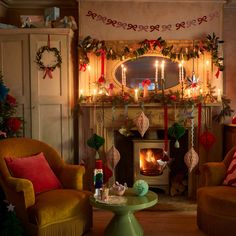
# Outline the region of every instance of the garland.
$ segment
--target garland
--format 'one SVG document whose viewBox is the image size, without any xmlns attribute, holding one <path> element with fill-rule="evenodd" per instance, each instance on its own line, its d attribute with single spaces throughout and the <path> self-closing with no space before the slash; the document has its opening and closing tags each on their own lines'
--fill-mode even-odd
<svg viewBox="0 0 236 236">
<path fill-rule="evenodd" d="M 219 76 L 219 72 L 224 70 L 223 57 L 218 57 L 218 46 L 224 42 L 213 33 L 212 35 L 208 35 L 197 43 L 187 50 L 180 48 L 177 53 L 173 45 L 169 45 L 165 40 L 160 37 L 155 40 L 148 40 L 146 39 L 138 43 L 138 49 L 133 49 L 127 46 L 126 46 L 120 51 L 116 51 L 111 47 L 106 45 L 106 43 L 104 40 L 100 40 L 94 39 L 89 36 L 80 41 L 78 46 L 79 52 L 79 56 L 80 70 L 86 71 L 86 65 L 89 64 L 89 59 L 88 54 L 93 53 L 97 56 L 101 56 L 102 51 L 105 55 L 107 60 L 123 60 L 126 58 L 137 58 L 147 53 L 151 50 L 159 50 L 160 54 L 174 61 L 177 60 L 183 60 L 187 61 L 191 59 L 198 58 L 200 57 L 200 54 L 205 54 L 203 53 L 208 52 L 211 54 L 212 62 L 218 69 L 216 76 L 217 77 Z"/>
<path fill-rule="evenodd" d="M 179 30 L 187 29 L 191 27 L 195 27 L 204 23 L 206 23 L 220 17 L 220 15 L 219 11 L 212 12 L 207 15 L 197 17 L 193 19 L 174 23 L 175 24 L 160 24 L 154 23 L 150 25 L 134 24 L 136 23 L 133 24 L 129 22 L 120 21 L 115 19 L 108 18 L 90 10 L 89 9 L 86 15 L 85 15 L 93 20 L 103 24 L 114 28 L 118 28 L 124 30 L 130 30 L 134 32 L 138 32 L 142 31 L 149 32 L 160 31 L 164 32 L 168 31 Z"/>
<path fill-rule="evenodd" d="M 50 46 L 43 46 L 39 48 L 36 54 L 36 63 L 40 69 L 41 71 L 42 69 L 45 73 L 43 78 L 45 79 L 47 75 L 51 78 L 52 78 L 52 73 L 55 69 L 57 67 L 61 68 L 62 59 L 60 53 L 60 51 L 56 48 L 55 47 L 51 48 Z M 45 65 L 43 61 L 42 62 L 42 57 L 45 52 L 50 53 L 48 52 L 53 52 L 55 58 L 55 62 L 54 64 L 49 66 L 50 65 Z"/>
</svg>

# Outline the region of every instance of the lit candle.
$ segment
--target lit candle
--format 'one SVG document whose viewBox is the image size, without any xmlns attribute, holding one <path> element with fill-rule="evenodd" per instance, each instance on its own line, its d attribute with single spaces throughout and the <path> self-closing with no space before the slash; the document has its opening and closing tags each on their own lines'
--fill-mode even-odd
<svg viewBox="0 0 236 236">
<path fill-rule="evenodd" d="M 91 77 L 90 72 L 91 68 L 89 64 L 87 68 L 88 68 L 88 74 L 89 88 L 89 96 L 91 96 Z"/>
<path fill-rule="evenodd" d="M 134 89 L 135 94 L 134 99 L 135 102 L 138 102 L 138 89 Z"/>
<path fill-rule="evenodd" d="M 95 88 L 93 91 L 93 100 L 95 103 L 96 99 L 97 91 Z"/>
<path fill-rule="evenodd" d="M 221 89 L 218 89 L 217 97 L 217 101 L 220 102 L 221 102 Z"/>
<path fill-rule="evenodd" d="M 123 86 L 124 76 L 124 65 L 122 63 L 121 68 L 121 82 Z"/>
<path fill-rule="evenodd" d="M 182 65 L 183 64 L 179 63 L 179 83 L 183 82 L 182 81 L 182 70 L 181 69 Z"/>
<path fill-rule="evenodd" d="M 83 89 L 81 89 L 80 92 L 80 97 L 83 97 L 84 93 Z"/>
<path fill-rule="evenodd" d="M 199 91 L 201 96 L 202 94 L 203 96 L 203 89 L 201 89 Z"/>
<path fill-rule="evenodd" d="M 189 89 L 187 90 L 188 96 L 189 99 L 191 96 L 191 89 Z"/>
<path fill-rule="evenodd" d="M 206 61 L 206 82 L 208 86 L 209 84 L 209 61 Z"/>
<path fill-rule="evenodd" d="M 161 66 L 161 79 L 164 79 L 164 71 L 165 65 L 165 61 L 163 59 Z"/>
<path fill-rule="evenodd" d="M 184 62 L 182 59 L 181 64 L 181 82 L 185 81 L 184 80 L 184 69 L 183 64 L 184 66 Z"/>
<path fill-rule="evenodd" d="M 125 66 L 124 68 L 124 72 L 122 84 L 125 86 L 126 86 L 126 72 L 127 70 Z"/>
<path fill-rule="evenodd" d="M 157 84 L 158 80 L 158 71 L 159 63 L 156 59 L 155 64 L 155 81 Z"/>
</svg>

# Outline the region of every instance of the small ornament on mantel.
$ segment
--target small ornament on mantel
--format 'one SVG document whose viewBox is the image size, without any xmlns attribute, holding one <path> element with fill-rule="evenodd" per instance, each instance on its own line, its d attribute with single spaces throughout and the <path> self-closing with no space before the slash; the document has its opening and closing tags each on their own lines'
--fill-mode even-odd
<svg viewBox="0 0 236 236">
<path fill-rule="evenodd" d="M 146 116 L 143 111 L 142 111 L 138 117 L 134 120 L 134 124 L 135 123 L 138 130 L 141 136 L 143 137 L 147 130 L 148 130 L 149 126 L 149 120 Z"/>
</svg>

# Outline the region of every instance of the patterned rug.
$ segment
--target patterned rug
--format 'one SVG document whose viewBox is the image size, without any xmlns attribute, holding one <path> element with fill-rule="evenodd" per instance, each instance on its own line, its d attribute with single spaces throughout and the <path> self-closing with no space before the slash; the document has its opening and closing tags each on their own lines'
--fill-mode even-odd
<svg viewBox="0 0 236 236">
<path fill-rule="evenodd" d="M 186 196 L 174 196 L 174 197 L 164 194 L 162 194 L 158 193 L 158 203 L 154 206 L 145 210 L 150 211 L 194 211 L 197 209 L 197 205 L 195 200 L 188 199 Z"/>
</svg>

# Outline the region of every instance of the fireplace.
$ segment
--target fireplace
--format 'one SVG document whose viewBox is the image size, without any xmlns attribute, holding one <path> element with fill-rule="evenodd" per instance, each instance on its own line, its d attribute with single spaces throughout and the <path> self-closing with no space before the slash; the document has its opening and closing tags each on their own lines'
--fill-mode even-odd
<svg viewBox="0 0 236 236">
<path fill-rule="evenodd" d="M 163 154 L 164 140 L 145 140 L 141 139 L 135 140 L 134 138 L 133 143 L 134 151 L 133 149 L 134 171 L 134 181 L 141 179 L 145 180 L 149 185 L 149 186 L 158 188 L 163 189 L 167 194 L 169 191 L 169 175 L 170 171 L 167 165 L 167 161 L 162 161 Z"/>
</svg>

